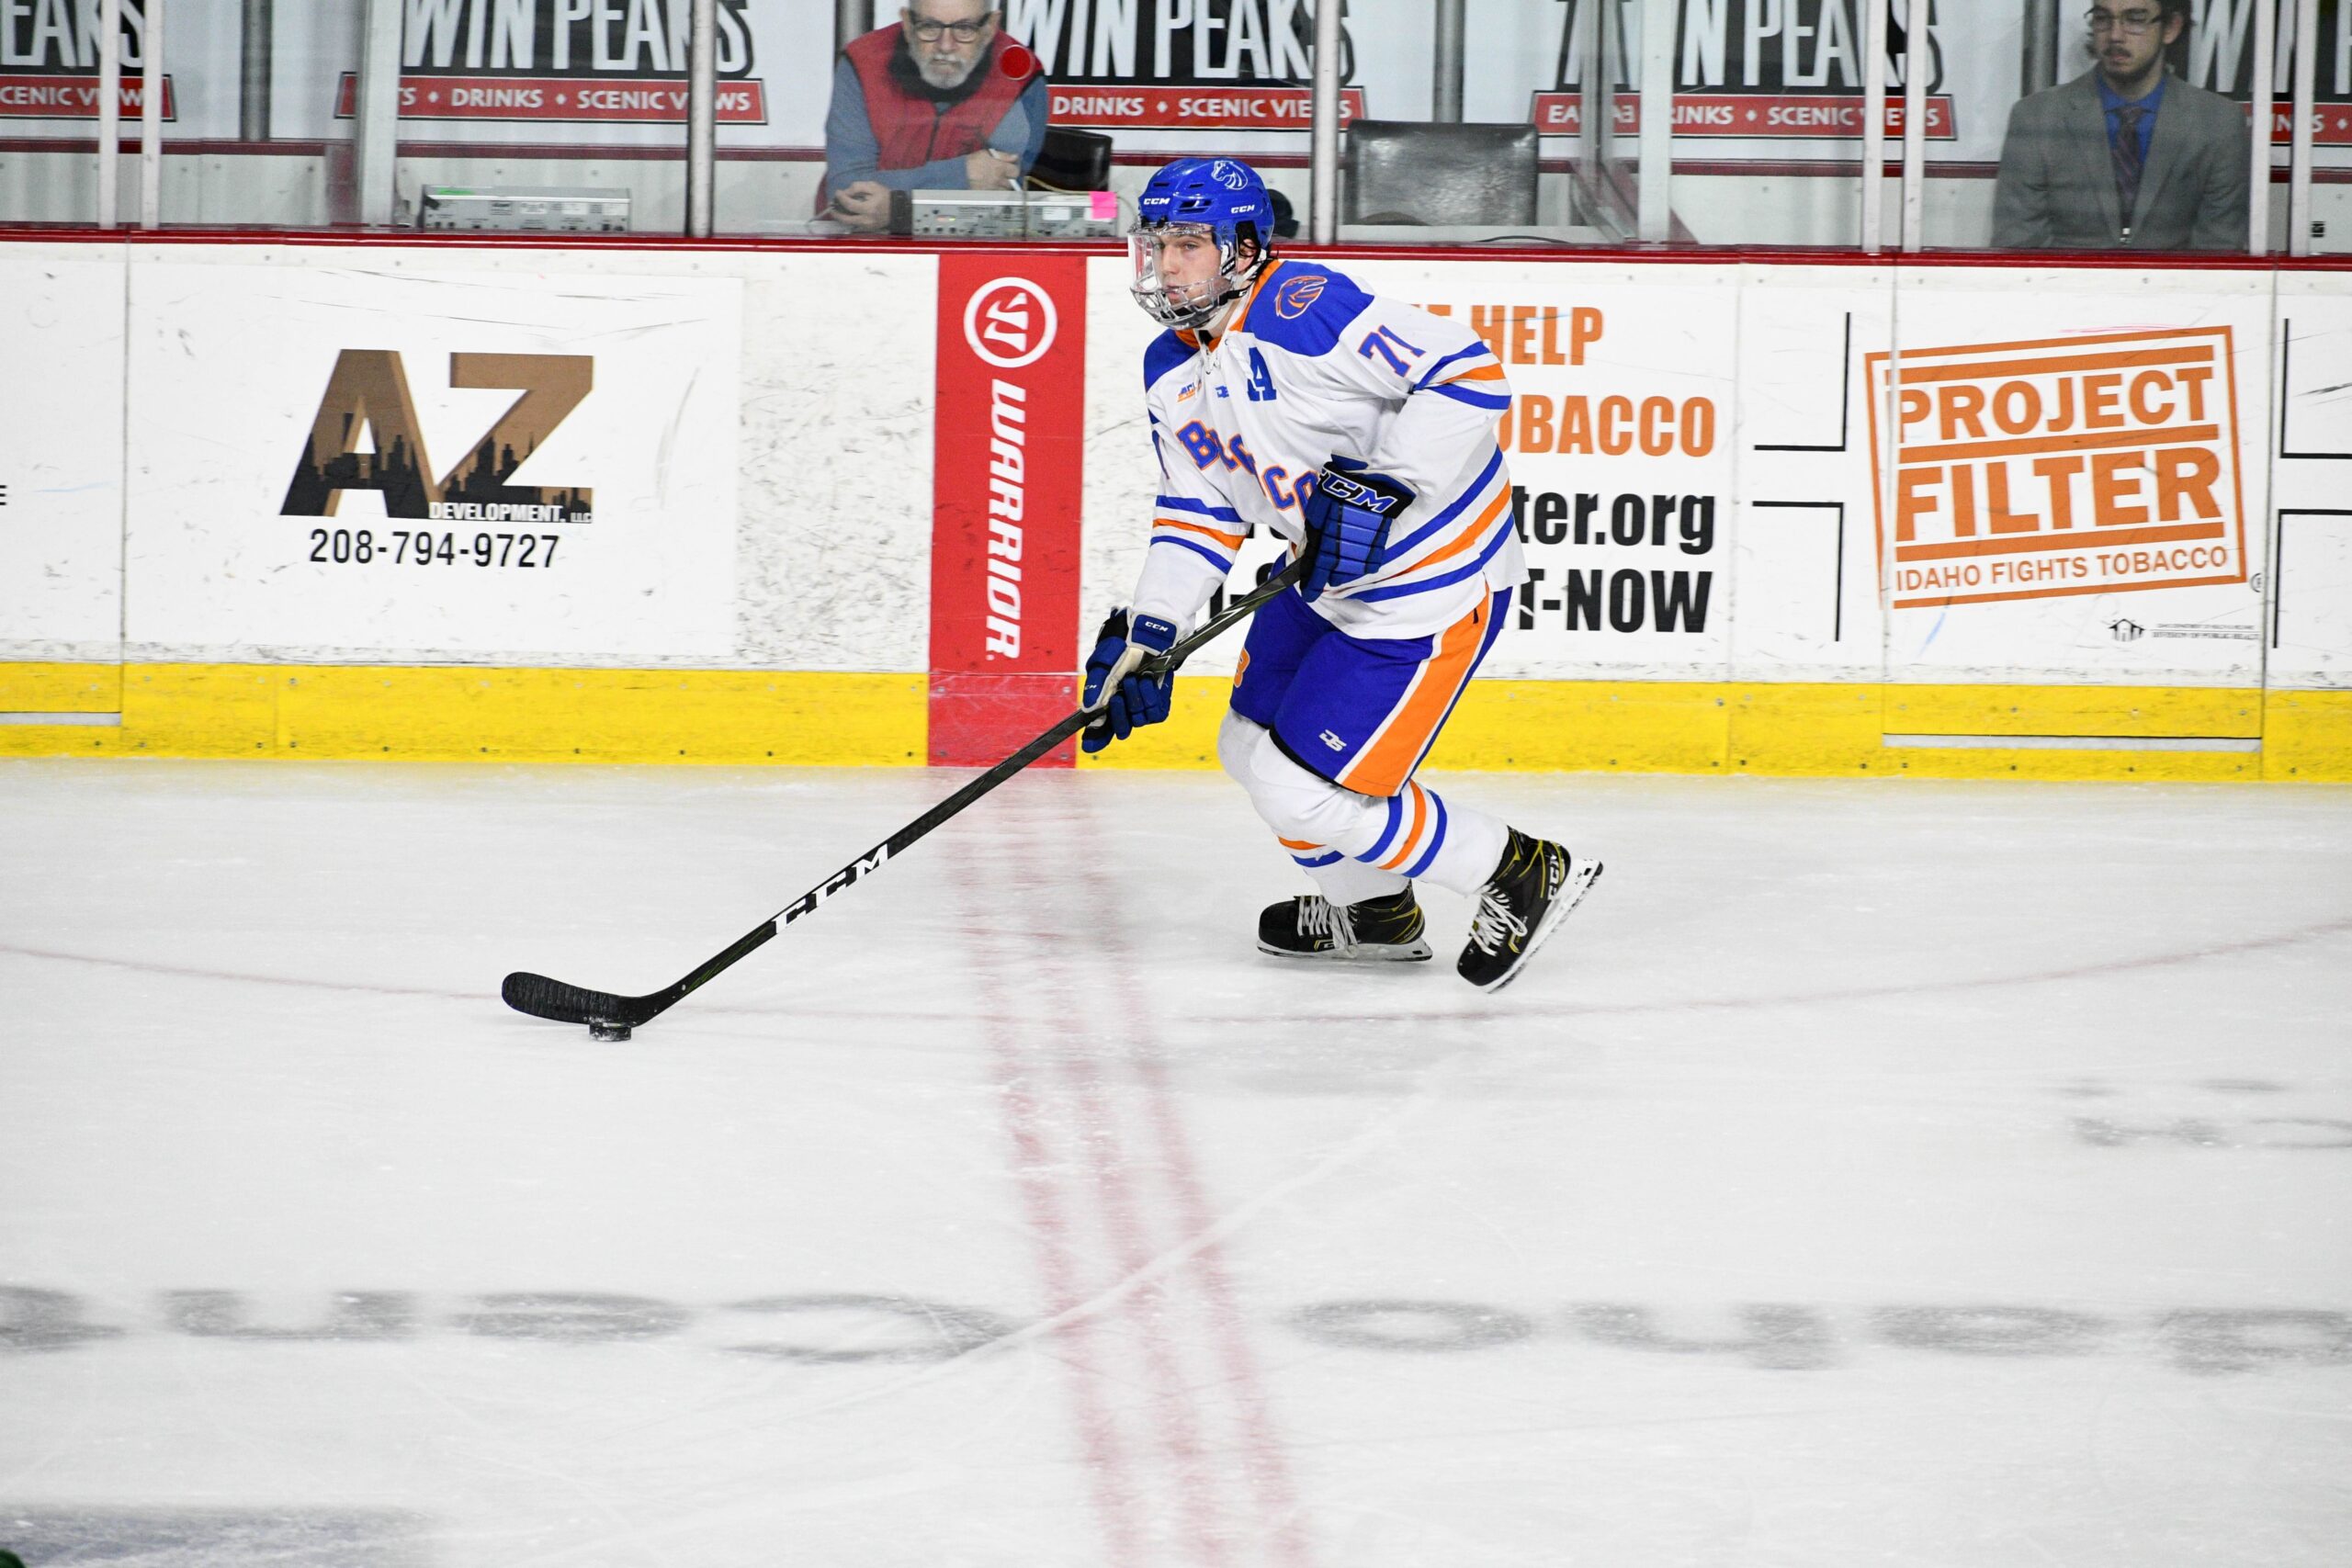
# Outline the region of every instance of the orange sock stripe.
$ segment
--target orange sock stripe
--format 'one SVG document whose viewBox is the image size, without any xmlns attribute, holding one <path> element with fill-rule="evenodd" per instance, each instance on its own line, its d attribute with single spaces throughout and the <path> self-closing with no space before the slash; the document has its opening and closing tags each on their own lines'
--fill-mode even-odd
<svg viewBox="0 0 2352 1568">
<path fill-rule="evenodd" d="M 1372 745 L 1361 751 L 1340 782 L 1348 787 L 1371 795 L 1393 795 L 1405 784 L 1431 742 L 1473 669 L 1491 613 L 1491 597 L 1483 597 L 1472 612 L 1448 628 L 1441 637 L 1440 646 L 1388 724 Z"/>
<path fill-rule="evenodd" d="M 1381 863 L 1381 869 L 1398 870 L 1417 857 L 1420 850 L 1420 840 L 1429 820 L 1426 797 L 1418 786 L 1407 781 L 1404 787 L 1410 802 L 1408 821 L 1400 846 L 1393 856 Z"/>
</svg>

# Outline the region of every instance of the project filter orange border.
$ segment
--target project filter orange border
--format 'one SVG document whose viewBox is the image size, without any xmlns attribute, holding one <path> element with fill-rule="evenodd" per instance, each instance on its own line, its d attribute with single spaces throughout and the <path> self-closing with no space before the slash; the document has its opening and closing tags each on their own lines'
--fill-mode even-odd
<svg viewBox="0 0 2352 1568">
<path fill-rule="evenodd" d="M 2132 371 L 2208 364 L 2226 391 L 2226 422 L 2208 419 L 2194 423 L 1905 446 L 1896 437 L 1891 475 L 1882 420 L 1890 366 L 1898 356 L 1883 351 L 1866 355 L 1874 513 L 1882 579 L 1892 608 L 1928 607 L 2245 582 L 2247 576 L 2243 466 L 2238 454 L 2239 419 L 2233 328 L 2225 326 L 2120 332 L 1905 350 L 1899 355 L 1899 388 L 2067 372 Z M 2234 522 L 2069 526 L 1888 546 L 1887 491 L 1906 468 L 2040 453 L 2091 453 L 2153 445 L 2209 449 L 2227 462 Z M 1996 592 L 1923 591 L 1905 597 L 1894 575 L 1904 563 L 1986 558 L 2027 558 L 2214 538 L 2225 540 L 2234 570 L 2212 574 L 2049 583 Z"/>
</svg>

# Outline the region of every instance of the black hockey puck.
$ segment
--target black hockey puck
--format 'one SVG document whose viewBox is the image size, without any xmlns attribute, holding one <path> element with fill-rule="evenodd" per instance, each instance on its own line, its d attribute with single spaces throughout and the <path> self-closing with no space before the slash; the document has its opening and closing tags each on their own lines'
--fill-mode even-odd
<svg viewBox="0 0 2352 1568">
<path fill-rule="evenodd" d="M 602 1041 L 625 1041 L 630 1039 L 633 1032 L 630 1025 L 617 1022 L 592 1021 L 588 1026 L 593 1038 Z"/>
</svg>

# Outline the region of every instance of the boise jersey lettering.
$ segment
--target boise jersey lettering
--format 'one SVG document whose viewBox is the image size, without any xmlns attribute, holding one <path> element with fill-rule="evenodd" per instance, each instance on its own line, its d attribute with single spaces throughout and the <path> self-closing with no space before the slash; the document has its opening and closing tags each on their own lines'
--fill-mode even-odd
<svg viewBox="0 0 2352 1568">
<path fill-rule="evenodd" d="M 1374 574 L 1330 590 L 1314 602 L 1314 612 L 1350 634 L 1387 638 L 1427 635 L 1453 626 L 1498 590 L 1518 586 L 1526 570 L 1510 511 L 1510 481 L 1496 431 L 1511 396 L 1502 367 L 1486 344 L 1461 323 L 1366 293 L 1347 276 L 1321 265 L 1277 259 L 1260 275 L 1225 334 L 1211 344 L 1189 331 L 1166 331 L 1145 352 L 1147 402 L 1162 478 L 1135 610 L 1185 625 L 1201 609 L 1251 531 L 1264 527 L 1296 546 L 1305 539 L 1299 502 L 1335 454 L 1399 480 L 1417 499 L 1392 528 L 1388 560 Z"/>
</svg>

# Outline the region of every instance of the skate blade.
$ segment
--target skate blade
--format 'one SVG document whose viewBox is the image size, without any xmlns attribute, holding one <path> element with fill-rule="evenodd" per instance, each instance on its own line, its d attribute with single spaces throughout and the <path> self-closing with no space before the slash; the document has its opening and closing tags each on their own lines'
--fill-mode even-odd
<svg viewBox="0 0 2352 1568">
<path fill-rule="evenodd" d="M 1359 944 L 1353 951 L 1343 952 L 1335 948 L 1311 953 L 1276 947 L 1262 942 L 1258 944 L 1261 953 L 1291 960 L 1363 964 L 1411 962 L 1427 962 L 1433 956 L 1433 950 L 1425 940 L 1408 944 Z"/>
<path fill-rule="evenodd" d="M 1489 995 L 1501 990 L 1521 974 L 1543 944 L 1597 882 L 1603 869 L 1602 862 L 1582 862 L 1571 853 L 1571 867 L 1561 891 L 1527 942 L 1517 963 L 1485 989 Z"/>
</svg>

